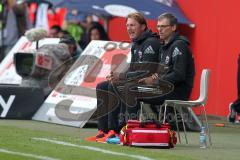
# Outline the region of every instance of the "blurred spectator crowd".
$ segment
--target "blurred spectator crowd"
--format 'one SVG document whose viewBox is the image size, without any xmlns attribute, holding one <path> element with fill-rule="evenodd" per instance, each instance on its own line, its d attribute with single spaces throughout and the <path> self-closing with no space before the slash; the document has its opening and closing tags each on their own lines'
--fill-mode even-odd
<svg viewBox="0 0 240 160">
<path fill-rule="evenodd" d="M 89 14 L 85 14 L 81 13 L 77 10 L 68 10 L 60 8 L 56 9 L 53 9 L 52 5 L 46 1 L 26 0 L 2 0 L 0 8 L 0 31 L 0 47 L 1 51 L 0 60 L 2 60 L 22 35 L 24 35 L 25 31 L 31 28 L 45 28 L 48 32 L 48 37 L 53 38 L 64 38 L 65 36 L 69 36 L 73 37 L 81 51 L 88 45 L 91 40 L 109 40 L 108 36 L 103 25 L 97 16 Z"/>
</svg>

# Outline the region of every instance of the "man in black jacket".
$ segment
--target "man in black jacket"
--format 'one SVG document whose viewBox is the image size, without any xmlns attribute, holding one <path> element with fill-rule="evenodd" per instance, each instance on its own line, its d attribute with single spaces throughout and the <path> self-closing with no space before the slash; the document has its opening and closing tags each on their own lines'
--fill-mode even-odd
<svg viewBox="0 0 240 160">
<path fill-rule="evenodd" d="M 189 47 L 189 41 L 184 37 L 179 35 L 177 31 L 177 26 L 178 22 L 175 16 L 169 13 L 164 13 L 158 17 L 157 27 L 159 34 L 160 39 L 163 43 L 160 50 L 159 62 L 168 66 L 169 70 L 166 74 L 160 76 L 156 73 L 149 77 L 140 80 L 138 81 L 147 84 L 154 84 L 154 82 L 159 81 L 160 84 L 162 80 L 170 81 L 174 86 L 174 91 L 169 94 L 156 98 L 145 100 L 146 102 L 154 104 L 163 104 L 165 100 L 175 99 L 180 100 L 188 100 L 191 94 L 195 73 L 195 68 L 193 56 Z"/>
<path fill-rule="evenodd" d="M 171 82 L 174 86 L 174 91 L 167 95 L 156 99 L 157 104 L 162 104 L 165 99 L 171 99 L 188 100 L 190 96 L 192 90 L 195 73 L 195 68 L 193 56 L 188 46 L 190 42 L 184 37 L 179 35 L 177 31 L 177 20 L 175 16 L 169 13 L 164 13 L 158 17 L 157 27 L 159 34 L 159 36 L 163 44 L 160 49 L 159 60 L 160 64 L 165 64 L 169 69 L 167 73 L 159 77 L 158 72 L 149 77 L 138 80 L 141 82 L 148 84 L 152 84 L 156 81 L 161 80 L 165 80 Z"/>
<path fill-rule="evenodd" d="M 96 137 L 91 138 L 87 139 L 90 140 L 104 141 L 109 137 L 111 137 L 120 132 L 119 120 L 119 116 L 121 105 L 120 96 L 116 93 L 116 89 L 112 84 L 117 80 L 129 78 L 130 73 L 137 73 L 134 63 L 153 62 L 158 62 L 158 56 L 159 52 L 160 42 L 157 36 L 147 27 L 147 23 L 143 15 L 139 13 L 132 13 L 127 16 L 126 21 L 126 26 L 128 34 L 132 42 L 131 55 L 131 59 L 130 68 L 126 72 L 122 73 L 112 73 L 106 77 L 107 81 L 102 82 L 97 85 L 97 113 L 101 113 L 98 116 L 98 133 Z M 114 100 L 117 96 L 118 101 Z"/>
</svg>

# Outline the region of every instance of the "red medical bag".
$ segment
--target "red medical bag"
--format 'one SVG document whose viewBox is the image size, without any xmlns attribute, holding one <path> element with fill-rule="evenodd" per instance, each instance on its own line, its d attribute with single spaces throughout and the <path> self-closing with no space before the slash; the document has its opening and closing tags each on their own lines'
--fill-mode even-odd
<svg viewBox="0 0 240 160">
<path fill-rule="evenodd" d="M 121 130 L 120 139 L 121 144 L 126 145 L 133 146 L 154 147 L 173 148 L 177 141 L 176 135 L 175 131 L 170 130 L 170 125 L 166 123 L 164 124 L 160 124 L 156 122 L 151 121 L 147 122 L 140 122 L 136 120 L 129 120 L 126 126 Z"/>
</svg>

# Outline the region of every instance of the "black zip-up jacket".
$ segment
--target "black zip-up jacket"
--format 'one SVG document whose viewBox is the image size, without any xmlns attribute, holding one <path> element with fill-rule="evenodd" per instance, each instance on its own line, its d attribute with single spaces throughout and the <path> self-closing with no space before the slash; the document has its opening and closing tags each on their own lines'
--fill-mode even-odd
<svg viewBox="0 0 240 160">
<path fill-rule="evenodd" d="M 180 37 L 178 33 L 174 33 L 174 34 L 168 43 L 164 45 L 160 48 L 160 52 L 159 61 L 169 67 L 169 71 L 164 75 L 161 78 L 170 82 L 174 84 L 174 92 L 183 100 L 187 100 L 190 96 L 193 85 L 194 78 L 195 74 L 195 68 L 193 56 L 191 51 L 189 48 L 189 42 L 185 37 L 181 36 Z"/>
<path fill-rule="evenodd" d="M 128 72 L 123 73 L 124 77 L 132 77 L 139 76 L 137 75 L 141 73 L 139 72 L 143 72 L 142 69 L 148 70 L 148 62 L 151 62 L 158 63 L 159 51 L 161 44 L 157 34 L 153 33 L 151 30 L 147 29 L 146 31 L 142 33 L 139 37 L 133 40 L 133 43 L 131 49 L 131 59 L 130 68 L 126 71 Z M 137 65 L 135 64 L 139 64 L 142 66 Z"/>
<path fill-rule="evenodd" d="M 160 41 L 157 35 L 150 30 L 148 29 L 140 36 L 137 38 L 133 40 L 133 42 L 131 50 L 131 56 L 132 54 L 131 62 L 158 62 L 158 60 L 157 58 L 159 54 L 160 44 L 161 46 Z"/>
</svg>

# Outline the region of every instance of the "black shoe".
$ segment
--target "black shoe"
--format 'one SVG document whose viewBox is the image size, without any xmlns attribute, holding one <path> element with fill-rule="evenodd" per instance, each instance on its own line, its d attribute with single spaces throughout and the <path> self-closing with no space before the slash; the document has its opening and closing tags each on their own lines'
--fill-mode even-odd
<svg viewBox="0 0 240 160">
<path fill-rule="evenodd" d="M 230 103 L 229 106 L 229 113 L 228 118 L 229 122 L 234 123 L 235 121 L 235 116 L 236 114 L 233 103 Z"/>
</svg>

